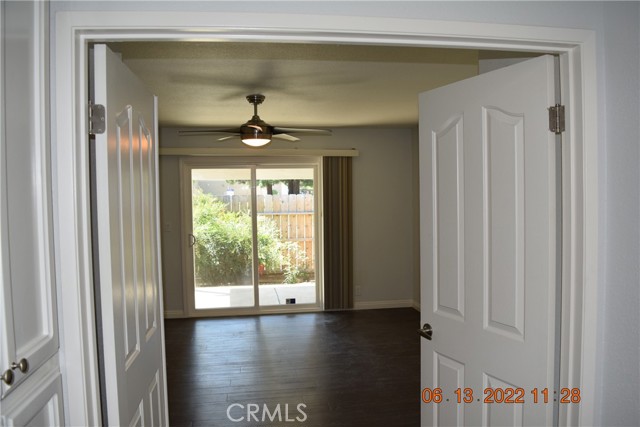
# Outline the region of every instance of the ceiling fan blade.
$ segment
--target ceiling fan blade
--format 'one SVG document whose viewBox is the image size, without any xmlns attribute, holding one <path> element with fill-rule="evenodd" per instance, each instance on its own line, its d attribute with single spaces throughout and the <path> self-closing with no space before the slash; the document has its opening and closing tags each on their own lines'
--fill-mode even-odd
<svg viewBox="0 0 640 427">
<path fill-rule="evenodd" d="M 235 128 L 221 128 L 209 129 L 187 130 L 179 130 L 177 135 L 187 136 L 208 135 L 222 133 L 227 133 L 240 134 L 240 128 L 239 127 Z"/>
<path fill-rule="evenodd" d="M 289 134 L 296 133 L 300 134 L 319 135 L 328 135 L 328 136 L 332 135 L 332 131 L 324 129 L 314 129 L 296 128 L 278 127 L 274 127 L 273 133 L 274 135 L 283 134 Z"/>
<path fill-rule="evenodd" d="M 241 137 L 238 135 L 230 135 L 228 136 L 222 137 L 217 139 L 217 141 L 224 141 L 237 138 Z"/>
<path fill-rule="evenodd" d="M 273 137 L 275 140 L 276 138 L 286 140 L 291 142 L 295 142 L 300 140 L 301 139 L 287 134 L 286 133 L 282 133 L 276 134 L 274 132 Z"/>
</svg>

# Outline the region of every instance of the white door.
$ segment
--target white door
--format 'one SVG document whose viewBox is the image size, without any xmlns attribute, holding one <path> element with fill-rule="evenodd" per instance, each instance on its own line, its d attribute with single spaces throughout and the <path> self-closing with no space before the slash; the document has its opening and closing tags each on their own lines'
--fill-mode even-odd
<svg viewBox="0 0 640 427">
<path fill-rule="evenodd" d="M 49 12 L 47 2 L 24 1 L 20 2 L 0 2 L 0 133 L 0 426 L 27 425 L 64 425 L 63 400 L 59 362 L 59 335 L 57 321 L 55 266 L 53 253 L 52 212 L 51 205 L 48 103 L 48 26 Z"/>
<path fill-rule="evenodd" d="M 423 403 L 421 425 L 551 425 L 553 419 L 554 387 L 556 265 L 556 243 L 557 235 L 555 135 L 549 131 L 548 107 L 554 104 L 554 65 L 552 56 L 544 56 L 420 94 L 421 290 L 421 323 L 432 327 L 432 340 L 421 339 Z"/>
<path fill-rule="evenodd" d="M 96 265 L 99 289 L 103 376 L 108 425 L 168 425 L 165 377 L 163 324 L 162 320 L 157 207 L 157 100 L 133 73 L 105 45 L 95 45 L 94 50 L 94 103 L 106 106 L 106 132 L 95 136 L 95 182 L 94 205 L 98 260 Z"/>
</svg>

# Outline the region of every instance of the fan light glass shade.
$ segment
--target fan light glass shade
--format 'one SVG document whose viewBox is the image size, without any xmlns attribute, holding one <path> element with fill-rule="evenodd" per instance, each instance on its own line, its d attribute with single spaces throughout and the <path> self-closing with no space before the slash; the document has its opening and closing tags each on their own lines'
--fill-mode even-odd
<svg viewBox="0 0 640 427">
<path fill-rule="evenodd" d="M 255 114 L 252 119 L 246 123 L 241 128 L 241 138 L 243 143 L 252 147 L 261 147 L 271 142 L 271 138 L 273 133 L 273 128 L 258 117 Z"/>
<path fill-rule="evenodd" d="M 266 138 L 262 137 L 257 137 L 253 135 L 249 136 L 244 136 L 242 137 L 242 141 L 243 143 L 252 147 L 261 147 L 271 142 L 271 139 Z"/>
</svg>

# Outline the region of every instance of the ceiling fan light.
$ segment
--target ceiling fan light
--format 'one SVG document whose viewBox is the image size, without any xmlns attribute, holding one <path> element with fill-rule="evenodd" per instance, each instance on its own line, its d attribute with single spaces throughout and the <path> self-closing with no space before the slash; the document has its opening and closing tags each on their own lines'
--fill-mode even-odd
<svg viewBox="0 0 640 427">
<path fill-rule="evenodd" d="M 241 136 L 242 142 L 251 147 L 261 147 L 271 142 L 272 132 L 272 127 L 262 121 L 255 115 L 254 118 L 242 126 L 241 127 Z"/>
<path fill-rule="evenodd" d="M 263 137 L 256 137 L 252 136 L 248 137 L 244 136 L 242 138 L 242 142 L 247 145 L 253 147 L 261 147 L 266 145 L 271 142 L 271 139 Z"/>
</svg>

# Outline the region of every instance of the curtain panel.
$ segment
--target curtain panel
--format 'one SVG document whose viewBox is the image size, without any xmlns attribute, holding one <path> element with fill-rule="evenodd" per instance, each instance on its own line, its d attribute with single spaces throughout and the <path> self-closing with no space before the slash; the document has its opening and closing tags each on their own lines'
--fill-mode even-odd
<svg viewBox="0 0 640 427">
<path fill-rule="evenodd" d="M 352 157 L 323 157 L 323 171 L 324 259 L 324 308 L 328 310 L 347 309 L 353 308 L 353 253 L 352 220 Z"/>
</svg>

